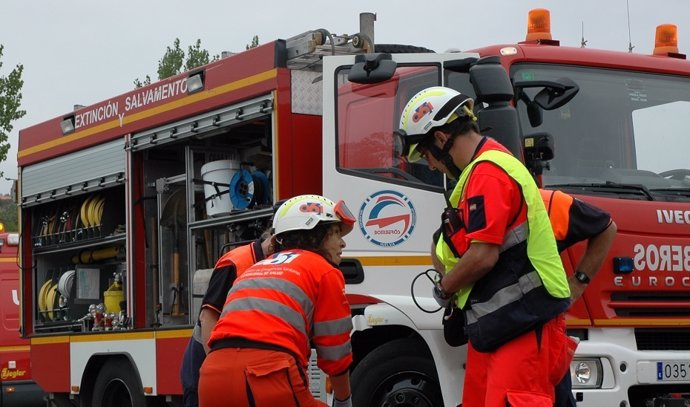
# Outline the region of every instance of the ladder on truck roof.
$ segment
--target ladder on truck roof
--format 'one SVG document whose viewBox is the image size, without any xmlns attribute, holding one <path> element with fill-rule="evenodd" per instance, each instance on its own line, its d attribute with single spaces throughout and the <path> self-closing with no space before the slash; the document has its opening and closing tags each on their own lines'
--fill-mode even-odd
<svg viewBox="0 0 690 407">
<path fill-rule="evenodd" d="M 352 35 L 343 34 L 341 35 L 333 34 L 324 29 L 319 29 L 305 32 L 287 39 L 286 42 L 288 63 L 288 69 L 309 69 L 320 70 L 321 61 L 324 56 L 335 55 L 348 55 L 374 52 L 374 29 L 375 13 L 360 13 L 360 31 Z"/>
</svg>

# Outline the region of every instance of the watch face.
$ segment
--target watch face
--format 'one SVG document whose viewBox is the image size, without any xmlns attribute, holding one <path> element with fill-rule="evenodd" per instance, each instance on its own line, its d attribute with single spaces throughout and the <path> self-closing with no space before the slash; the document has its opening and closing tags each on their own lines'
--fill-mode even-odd
<svg viewBox="0 0 690 407">
<path fill-rule="evenodd" d="M 585 273 L 581 272 L 577 272 L 576 274 L 575 272 L 575 278 L 579 281 L 583 283 L 589 283 L 590 279 L 589 278 Z"/>
</svg>

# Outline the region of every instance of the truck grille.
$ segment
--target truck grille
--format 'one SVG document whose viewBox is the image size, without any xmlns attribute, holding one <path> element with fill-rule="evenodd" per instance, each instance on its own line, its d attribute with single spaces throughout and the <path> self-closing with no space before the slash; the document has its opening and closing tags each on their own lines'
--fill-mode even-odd
<svg viewBox="0 0 690 407">
<path fill-rule="evenodd" d="M 635 336 L 638 350 L 652 351 L 657 350 L 673 350 L 686 351 L 690 350 L 690 328 L 675 329 L 663 328 L 653 328 L 645 329 L 639 328 L 635 330 Z"/>
<path fill-rule="evenodd" d="M 611 298 L 609 305 L 615 312 L 617 316 L 628 317 L 690 317 L 690 292 L 616 292 L 611 294 Z"/>
</svg>

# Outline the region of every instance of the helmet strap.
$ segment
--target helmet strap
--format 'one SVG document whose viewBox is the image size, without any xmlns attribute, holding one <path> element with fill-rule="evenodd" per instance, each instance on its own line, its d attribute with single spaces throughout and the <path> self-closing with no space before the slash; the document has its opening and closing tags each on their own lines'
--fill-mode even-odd
<svg viewBox="0 0 690 407">
<path fill-rule="evenodd" d="M 450 173 L 455 180 L 460 177 L 461 171 L 454 163 L 452 158 L 449 152 L 452 147 L 453 143 L 455 139 L 455 136 L 450 136 L 446 141 L 442 149 L 438 148 L 437 146 L 432 144 L 429 149 L 434 158 L 443 164 Z"/>
</svg>

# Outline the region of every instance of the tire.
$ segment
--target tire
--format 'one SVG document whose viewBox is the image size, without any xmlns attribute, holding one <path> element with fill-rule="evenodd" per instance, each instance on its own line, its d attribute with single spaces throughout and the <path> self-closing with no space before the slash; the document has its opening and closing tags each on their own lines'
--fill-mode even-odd
<svg viewBox="0 0 690 407">
<path fill-rule="evenodd" d="M 442 406 L 443 402 L 435 366 L 432 359 L 420 351 L 420 345 L 418 341 L 405 338 L 392 341 L 381 346 L 370 353 L 357 365 L 352 374 L 351 379 L 353 394 L 352 405 L 359 407 L 427 407 Z"/>
<path fill-rule="evenodd" d="M 417 46 L 397 44 L 375 44 L 375 52 L 388 53 L 436 53 L 432 50 L 427 48 Z"/>
<path fill-rule="evenodd" d="M 94 384 L 91 407 L 146 407 L 147 403 L 140 380 L 136 372 L 127 360 L 120 358 L 114 358 L 107 361 L 100 371 Z"/>
</svg>

